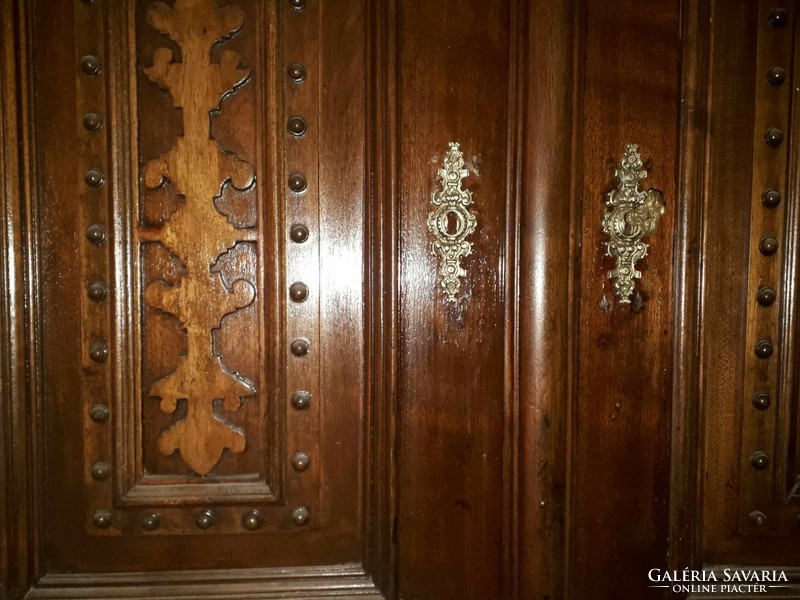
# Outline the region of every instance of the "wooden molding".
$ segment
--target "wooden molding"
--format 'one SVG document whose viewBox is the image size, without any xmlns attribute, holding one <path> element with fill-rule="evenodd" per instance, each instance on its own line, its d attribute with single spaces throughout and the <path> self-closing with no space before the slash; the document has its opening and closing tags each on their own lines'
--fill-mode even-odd
<svg viewBox="0 0 800 600">
<path fill-rule="evenodd" d="M 707 114 L 708 76 L 710 49 L 710 30 L 709 7 L 706 3 L 684 0 L 682 11 L 683 42 L 681 68 L 681 96 L 684 100 L 680 117 L 680 161 L 678 179 L 679 195 L 675 203 L 674 293 L 675 301 L 673 321 L 675 329 L 675 341 L 673 349 L 673 382 L 669 532 L 669 563 L 671 570 L 695 566 L 699 508 L 697 501 L 699 490 L 698 460 L 702 427 L 700 420 L 700 378 L 699 367 L 701 282 L 703 262 L 702 244 L 706 166 L 706 145 L 709 122 Z"/>
</svg>

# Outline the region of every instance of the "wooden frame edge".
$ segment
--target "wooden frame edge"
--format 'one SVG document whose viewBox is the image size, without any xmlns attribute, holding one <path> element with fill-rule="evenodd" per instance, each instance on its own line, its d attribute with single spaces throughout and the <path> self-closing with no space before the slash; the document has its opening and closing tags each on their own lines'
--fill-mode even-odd
<svg viewBox="0 0 800 600">
<path fill-rule="evenodd" d="M 701 315 L 703 268 L 702 243 L 706 169 L 708 113 L 707 108 L 710 49 L 710 8 L 708 4 L 694 0 L 682 0 L 681 31 L 682 45 L 681 68 L 681 107 L 679 127 L 680 161 L 678 172 L 679 197 L 675 205 L 676 219 L 674 254 L 674 317 L 675 339 L 673 349 L 673 397 L 671 419 L 671 438 L 669 518 L 669 569 L 679 569 L 697 566 L 697 541 L 700 507 L 698 501 L 699 481 L 698 462 L 701 449 L 700 373 Z"/>
</svg>

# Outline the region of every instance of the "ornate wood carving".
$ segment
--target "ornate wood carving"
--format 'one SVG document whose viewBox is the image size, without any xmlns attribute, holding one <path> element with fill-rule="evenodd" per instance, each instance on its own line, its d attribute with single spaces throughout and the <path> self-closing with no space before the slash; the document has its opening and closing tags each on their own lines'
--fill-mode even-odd
<svg viewBox="0 0 800 600">
<path fill-rule="evenodd" d="M 212 64 L 209 59 L 212 46 L 227 39 L 242 26 L 244 14 L 236 5 L 217 7 L 213 0 L 177 0 L 173 9 L 158 1 L 147 13 L 150 24 L 179 44 L 183 61 L 175 63 L 171 48 L 160 48 L 154 53 L 154 66 L 144 69 L 148 78 L 171 93 L 175 107 L 182 109 L 184 133 L 169 151 L 145 165 L 142 176 L 146 186 L 154 189 L 169 181 L 184 201 L 152 238 L 174 252 L 185 267 L 185 272 L 177 285 L 169 287 L 157 282 L 146 287 L 145 296 L 148 305 L 178 318 L 187 335 L 187 354 L 180 357 L 176 370 L 154 384 L 147 395 L 161 399 L 161 409 L 167 413 L 175 413 L 179 399 L 187 402 L 187 414 L 159 437 L 159 450 L 166 455 L 178 450 L 183 460 L 199 475 L 206 475 L 219 460 L 224 449 L 240 454 L 246 447 L 244 433 L 215 414 L 214 401 L 221 399 L 225 411 L 237 411 L 243 398 L 255 393 L 254 385 L 226 367 L 213 347 L 212 331 L 220 327 L 223 317 L 251 304 L 255 297 L 255 285 L 241 278 L 228 287 L 218 272 L 212 272 L 212 267 L 239 242 L 248 239 L 215 208 L 214 201 L 228 184 L 239 190 L 247 189 L 255 183 L 253 166 L 230 153 L 225 153 L 209 135 L 209 113 L 220 109 L 222 98 L 242 85 L 249 76 L 249 70 L 240 68 L 239 54 L 229 50 L 223 53 L 219 64 Z"/>
</svg>

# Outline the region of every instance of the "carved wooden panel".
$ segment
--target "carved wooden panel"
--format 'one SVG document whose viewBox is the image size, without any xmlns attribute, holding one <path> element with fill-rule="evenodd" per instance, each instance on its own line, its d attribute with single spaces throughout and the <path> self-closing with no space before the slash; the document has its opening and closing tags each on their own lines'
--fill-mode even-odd
<svg viewBox="0 0 800 600">
<path fill-rule="evenodd" d="M 285 374 L 278 356 L 284 316 L 279 294 L 283 272 L 274 263 L 283 253 L 273 196 L 265 193 L 275 176 L 275 156 L 265 152 L 276 132 L 258 135 L 276 105 L 267 58 L 277 42 L 272 36 L 266 45 L 257 43 L 270 11 L 260 3 L 240 2 L 221 6 L 213 2 L 180 1 L 170 6 L 157 2 L 133 4 L 126 24 L 131 28 L 129 73 L 135 73 L 135 94 L 130 103 L 132 178 L 137 181 L 130 205 L 121 197 L 121 212 L 130 215 L 130 229 L 120 242 L 131 244 L 117 257 L 118 287 L 133 290 L 131 296 L 116 299 L 120 315 L 135 315 L 117 340 L 124 372 L 140 374 L 118 388 L 120 403 L 112 418 L 118 435 L 128 443 L 116 447 L 116 503 L 147 506 L 221 497 L 275 502 L 280 498 L 283 422 L 282 398 Z"/>
<path fill-rule="evenodd" d="M 182 109 L 184 132 L 171 150 L 144 165 L 143 180 L 148 189 L 156 189 L 170 181 L 182 203 L 157 231 L 148 236 L 183 267 L 179 280 L 171 286 L 153 281 L 144 289 L 148 306 L 177 318 L 186 335 L 186 354 L 179 356 L 176 370 L 151 385 L 146 396 L 159 398 L 162 411 L 174 415 L 180 400 L 186 402 L 185 416 L 159 435 L 158 448 L 166 456 L 178 451 L 183 462 L 202 477 L 218 463 L 225 449 L 237 455 L 243 452 L 247 442 L 244 432 L 214 409 L 217 400 L 228 413 L 236 412 L 244 399 L 256 395 L 254 384 L 225 365 L 215 347 L 212 333 L 221 327 L 223 318 L 251 305 L 257 292 L 252 280 L 241 278 L 226 285 L 218 266 L 224 261 L 222 254 L 237 253 L 237 245 L 250 237 L 238 231 L 213 204 L 225 185 L 244 192 L 256 183 L 253 166 L 231 153 L 225 153 L 210 136 L 209 113 L 217 109 L 223 97 L 234 92 L 247 81 L 249 70 L 240 68 L 240 57 L 235 51 L 225 50 L 218 65 L 210 62 L 211 48 L 241 28 L 245 13 L 235 4 L 221 9 L 210 0 L 177 0 L 174 9 L 157 2 L 148 11 L 148 20 L 153 26 L 179 44 L 183 62 L 173 62 L 173 50 L 161 47 L 155 52 L 152 66 L 143 69 L 149 79 L 171 93 L 175 107 Z"/>
<path fill-rule="evenodd" d="M 324 14 L 319 4 L 298 9 L 278 0 L 128 0 L 124 2 L 31 2 L 19 10 L 40 49 L 60 39 L 58 51 L 34 54 L 28 49 L 36 94 L 30 97 L 32 170 L 45 175 L 29 197 L 35 231 L 28 238 L 42 267 L 37 283 L 36 354 L 30 376 L 39 388 L 31 402 L 31 510 L 38 515 L 30 546 L 32 597 L 123 597 L 147 589 L 168 597 L 203 569 L 203 591 L 224 598 L 275 592 L 305 596 L 333 588 L 375 598 L 373 547 L 384 546 L 388 528 L 370 528 L 372 502 L 382 501 L 390 483 L 366 490 L 373 477 L 373 412 L 365 409 L 367 364 L 363 262 L 366 250 L 366 2 L 346 0 L 342 10 Z M 304 190 L 293 189 L 288 181 L 294 173 L 304 176 Z M 296 78 L 293 64 L 303 64 L 304 77 Z M 287 123 L 302 117 L 303 132 Z M 298 339 L 309 346 L 297 353 Z"/>
<path fill-rule="evenodd" d="M 795 497 L 798 475 L 798 354 L 800 335 L 797 323 L 800 244 L 798 236 L 798 110 L 792 99 L 798 80 L 800 63 L 795 42 L 798 30 L 796 3 L 764 0 L 756 3 L 741 2 L 738 12 L 716 7 L 708 15 L 708 84 L 709 111 L 704 133 L 708 150 L 704 187 L 701 337 L 702 356 L 699 391 L 702 443 L 698 452 L 697 561 L 708 564 L 792 565 L 800 560 L 797 543 L 800 498 Z"/>
<path fill-rule="evenodd" d="M 776 22 L 775 2 L 759 2 L 757 37 L 753 161 L 749 244 L 748 248 L 747 325 L 744 353 L 744 377 L 741 450 L 740 532 L 748 534 L 770 531 L 795 531 L 800 505 L 788 506 L 793 480 L 797 475 L 788 472 L 791 437 L 789 426 L 794 414 L 792 384 L 794 369 L 787 364 L 796 335 L 791 324 L 795 308 L 786 302 L 795 301 L 793 255 L 799 250 L 787 218 L 787 200 L 790 196 L 788 156 L 794 152 L 788 135 L 791 130 L 790 105 L 793 76 L 793 45 L 794 15 L 783 8 L 783 23 Z M 776 79 L 774 69 L 783 69 L 783 76 Z"/>
</svg>

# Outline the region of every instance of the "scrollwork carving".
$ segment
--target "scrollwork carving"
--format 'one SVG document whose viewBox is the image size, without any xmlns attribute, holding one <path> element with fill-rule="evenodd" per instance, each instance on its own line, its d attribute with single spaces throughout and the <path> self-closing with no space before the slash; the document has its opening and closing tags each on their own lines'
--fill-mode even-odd
<svg viewBox="0 0 800 600">
<path fill-rule="evenodd" d="M 641 239 L 654 232 L 660 219 L 665 213 L 666 205 L 660 191 L 653 189 L 643 191 L 639 189 L 640 182 L 647 177 L 637 145 L 629 143 L 615 172 L 618 183 L 617 188 L 608 194 L 602 226 L 604 232 L 611 238 L 606 244 L 606 255 L 616 259 L 616 267 L 608 272 L 608 277 L 614 280 L 613 287 L 622 303 L 630 303 L 635 286 L 635 279 L 641 278 L 642 273 L 636 269 L 636 263 L 647 255 L 648 247 Z"/>
<path fill-rule="evenodd" d="M 242 85 L 249 76 L 249 70 L 241 68 L 238 53 L 223 51 L 219 65 L 210 61 L 212 46 L 226 39 L 242 26 L 244 15 L 239 7 L 231 4 L 220 9 L 213 0 L 176 0 L 173 9 L 158 1 L 148 11 L 148 22 L 180 45 L 182 62 L 175 64 L 172 49 L 160 48 L 155 51 L 153 65 L 144 69 L 146 76 L 160 87 L 169 91 L 175 107 L 182 109 L 184 133 L 169 151 L 144 166 L 142 177 L 144 185 L 154 190 L 168 181 L 185 200 L 150 241 L 159 242 L 175 254 L 185 267 L 185 273 L 177 285 L 170 287 L 160 282 L 151 283 L 145 290 L 145 300 L 151 307 L 177 317 L 187 335 L 187 353 L 180 357 L 177 369 L 150 387 L 148 396 L 159 398 L 161 409 L 167 413 L 174 413 L 180 400 L 187 401 L 187 414 L 159 437 L 159 451 L 168 455 L 178 450 L 185 463 L 199 475 L 205 475 L 216 465 L 225 449 L 238 454 L 246 448 L 244 433 L 215 414 L 214 401 L 221 400 L 223 410 L 234 411 L 240 407 L 242 398 L 255 394 L 254 384 L 225 367 L 213 344 L 212 331 L 220 327 L 223 317 L 252 304 L 256 291 L 252 282 L 240 279 L 227 286 L 218 272 L 210 268 L 238 243 L 247 239 L 215 208 L 214 201 L 227 183 L 238 189 L 247 189 L 255 183 L 254 167 L 232 154 L 224 152 L 209 135 L 209 112 L 220 109 L 221 99 Z"/>
<path fill-rule="evenodd" d="M 429 231 L 435 236 L 432 246 L 432 253 L 441 260 L 440 271 L 441 283 L 447 302 L 456 302 L 461 285 L 461 278 L 467 274 L 461 265 L 461 260 L 472 252 L 473 244 L 466 238 L 476 230 L 476 215 L 467 208 L 473 201 L 471 191 L 462 189 L 462 183 L 469 173 L 465 166 L 464 158 L 458 143 L 451 142 L 444 159 L 443 168 L 438 171 L 442 184 L 442 189 L 433 193 L 431 202 L 437 209 L 429 213 L 427 223 Z"/>
</svg>

